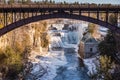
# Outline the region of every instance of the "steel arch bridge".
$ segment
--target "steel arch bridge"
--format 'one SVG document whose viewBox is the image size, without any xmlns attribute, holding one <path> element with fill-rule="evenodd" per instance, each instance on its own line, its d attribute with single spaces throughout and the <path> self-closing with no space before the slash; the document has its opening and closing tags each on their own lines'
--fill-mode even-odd
<svg viewBox="0 0 120 80">
<path fill-rule="evenodd" d="M 14 29 L 29 23 L 35 22 L 41 20 L 57 18 L 63 18 L 72 19 L 81 20 L 94 23 L 105 27 L 110 29 L 111 30 L 115 32 L 120 33 L 120 29 L 117 25 L 117 24 L 114 25 L 110 24 L 108 19 L 109 19 L 110 14 L 114 13 L 119 23 L 120 19 L 120 5 L 79 5 L 81 4 L 75 5 L 69 5 L 71 4 L 63 5 L 59 4 L 49 5 L 41 5 L 35 4 L 23 5 L 19 4 L 17 5 L 0 5 L 0 36 L 1 36 L 10 31 Z M 103 16 L 104 14 L 104 18 Z"/>
</svg>

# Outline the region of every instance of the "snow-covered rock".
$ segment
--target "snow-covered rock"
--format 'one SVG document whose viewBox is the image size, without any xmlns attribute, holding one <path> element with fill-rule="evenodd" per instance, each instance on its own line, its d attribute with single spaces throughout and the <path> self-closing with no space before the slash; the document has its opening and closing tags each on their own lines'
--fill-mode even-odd
<svg viewBox="0 0 120 80">
<path fill-rule="evenodd" d="M 95 57 L 93 58 L 84 59 L 84 63 L 87 68 L 88 68 L 88 72 L 86 73 L 90 76 L 93 75 L 97 73 L 97 69 L 96 65 L 100 64 L 99 63 L 99 62 Z"/>
<path fill-rule="evenodd" d="M 32 51 L 31 54 L 32 54 L 29 58 L 30 61 L 32 62 L 33 66 L 31 70 L 30 74 L 28 74 L 29 79 L 28 77 L 26 80 L 36 79 L 34 80 L 54 80 L 52 79 L 56 76 L 56 72 L 57 68 L 66 64 L 67 64 L 66 59 L 64 55 L 64 52 L 62 51 L 50 51 L 50 52 L 46 54 L 45 53 L 41 54 L 43 53 L 37 53 L 39 52 Z"/>
</svg>

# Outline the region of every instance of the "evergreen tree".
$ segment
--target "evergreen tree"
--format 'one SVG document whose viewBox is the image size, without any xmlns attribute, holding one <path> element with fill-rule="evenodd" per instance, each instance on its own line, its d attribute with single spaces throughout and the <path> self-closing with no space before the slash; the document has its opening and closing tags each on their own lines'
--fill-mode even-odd
<svg viewBox="0 0 120 80">
<path fill-rule="evenodd" d="M 52 0 L 50 0 L 49 2 L 51 5 L 52 1 Z"/>
<path fill-rule="evenodd" d="M 53 1 L 53 4 L 55 4 L 55 1 Z"/>
<path fill-rule="evenodd" d="M 64 0 L 64 4 L 67 4 L 66 0 L 65 2 Z"/>
<path fill-rule="evenodd" d="M 5 5 L 7 1 L 5 0 L 2 1 Z"/>
<path fill-rule="evenodd" d="M 26 3 L 26 0 L 23 0 L 21 1 L 23 5 L 24 4 Z"/>
<path fill-rule="evenodd" d="M 104 40 L 98 45 L 100 53 L 100 55 L 104 55 L 111 56 L 112 60 L 114 60 L 115 54 L 117 52 L 116 49 L 117 51 L 116 45 L 116 41 L 114 37 L 114 34 L 110 31 L 108 31 L 108 33 Z"/>
<path fill-rule="evenodd" d="M 116 56 L 115 54 L 117 53 L 117 46 L 116 48 L 117 45 L 115 37 L 116 34 L 109 30 L 107 35 L 103 41 L 99 44 L 99 50 L 101 55 L 104 55 L 111 56 L 112 60 L 114 60 Z M 109 22 L 114 25 L 116 24 L 117 20 L 117 19 L 114 14 L 111 14 L 109 18 Z"/>
<path fill-rule="evenodd" d="M 8 4 L 12 4 L 15 3 L 15 0 L 8 0 Z"/>
<path fill-rule="evenodd" d="M 26 0 L 27 5 L 29 3 L 31 3 L 31 0 Z"/>
<path fill-rule="evenodd" d="M 21 0 L 18 0 L 17 3 L 21 3 Z"/>
</svg>

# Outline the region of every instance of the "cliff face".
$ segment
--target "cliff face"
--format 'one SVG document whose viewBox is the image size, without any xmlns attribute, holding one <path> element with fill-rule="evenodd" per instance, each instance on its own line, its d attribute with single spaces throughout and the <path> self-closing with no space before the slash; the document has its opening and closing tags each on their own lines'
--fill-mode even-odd
<svg viewBox="0 0 120 80">
<path fill-rule="evenodd" d="M 6 34 L 0 37 L 0 48 L 3 49 L 7 46 L 12 46 L 10 47 L 17 45 L 19 45 L 23 47 L 28 46 L 32 46 L 34 50 L 35 49 L 39 49 L 40 51 L 41 43 L 41 34 L 42 32 L 41 31 L 45 32 L 47 29 L 47 27 L 45 27 L 44 30 L 42 30 L 43 28 L 40 28 L 48 25 L 44 25 L 44 22 L 34 22 L 36 23 L 32 23 L 21 27 L 11 31 L 12 32 L 9 32 Z"/>
</svg>

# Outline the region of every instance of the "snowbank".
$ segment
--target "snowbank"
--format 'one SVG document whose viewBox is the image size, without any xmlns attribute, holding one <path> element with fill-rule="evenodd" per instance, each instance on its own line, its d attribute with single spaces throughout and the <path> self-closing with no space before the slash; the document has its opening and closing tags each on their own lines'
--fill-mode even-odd
<svg viewBox="0 0 120 80">
<path fill-rule="evenodd" d="M 99 61 L 94 57 L 95 58 L 84 59 L 84 63 L 87 68 L 88 68 L 88 72 L 86 73 L 90 76 L 91 75 L 93 75 L 97 73 L 97 69 L 96 65 L 100 64 L 99 63 Z"/>
</svg>

